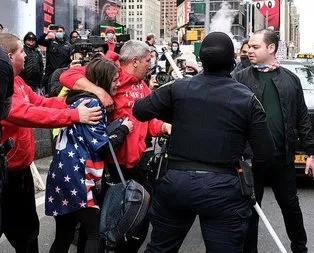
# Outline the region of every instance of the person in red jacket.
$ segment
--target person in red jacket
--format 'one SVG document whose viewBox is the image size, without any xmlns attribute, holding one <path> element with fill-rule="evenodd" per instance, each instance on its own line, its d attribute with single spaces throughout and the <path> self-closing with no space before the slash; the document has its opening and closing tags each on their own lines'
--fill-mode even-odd
<svg viewBox="0 0 314 253">
<path fill-rule="evenodd" d="M 147 136 L 158 136 L 171 133 L 171 125 L 155 119 L 147 122 L 141 122 L 134 118 L 132 112 L 132 108 L 135 102 L 139 99 L 145 97 L 150 94 L 150 90 L 143 80 L 145 79 L 150 67 L 150 48 L 143 42 L 134 40 L 130 40 L 125 43 L 121 49 L 120 54 L 120 62 L 121 66 L 120 79 L 120 85 L 114 98 L 114 111 L 112 116 L 112 120 L 128 117 L 133 123 L 134 127 L 132 133 L 127 136 L 126 140 L 122 146 L 116 150 L 117 158 L 122 169 L 126 179 L 134 179 L 145 187 L 147 187 L 147 183 L 146 179 L 138 165 L 146 148 L 145 140 Z M 60 83 L 71 89 L 79 89 L 88 91 L 93 93 L 103 100 L 102 94 L 97 86 L 89 81 L 85 76 L 84 69 L 70 69 L 63 73 L 60 78 Z M 149 224 L 148 219 L 135 237 L 139 238 L 120 244 L 115 251 L 121 253 L 126 252 L 130 253 L 137 252 L 141 245 L 145 239 Z M 119 177 L 114 166 L 109 168 L 110 176 L 113 181 L 119 181 Z"/>
<path fill-rule="evenodd" d="M 105 31 L 105 41 L 107 45 L 108 43 L 109 51 L 115 51 L 116 44 L 115 39 L 115 31 L 113 27 L 108 27 Z"/>
<path fill-rule="evenodd" d="M 3 192 L 3 204 L 2 208 L 4 220 L 3 221 L 3 232 L 16 251 L 20 253 L 38 253 L 39 220 L 36 211 L 34 185 L 30 165 L 34 159 L 35 148 L 33 132 L 33 127 L 40 127 L 45 128 L 69 126 L 77 122 L 97 125 L 102 117 L 100 107 L 88 108 L 86 106 L 90 101 L 83 102 L 77 109 L 69 109 L 63 98 L 47 98 L 36 95 L 19 75 L 24 66 L 25 55 L 22 42 L 14 35 L 7 33 L 0 33 L 0 44 L 7 52 L 12 63 L 14 75 L 14 90 L 11 109 L 7 119 L 1 121 L 3 133 L 1 140 L 1 144 L 11 136 L 15 142 L 15 146 L 8 154 L 8 180 Z"/>
</svg>

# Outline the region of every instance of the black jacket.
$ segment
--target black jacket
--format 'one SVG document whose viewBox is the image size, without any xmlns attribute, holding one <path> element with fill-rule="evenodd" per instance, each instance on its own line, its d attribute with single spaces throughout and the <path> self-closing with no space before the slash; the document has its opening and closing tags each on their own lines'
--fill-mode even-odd
<svg viewBox="0 0 314 253">
<path fill-rule="evenodd" d="M 274 78 L 272 79 L 278 91 L 284 124 L 285 136 L 285 145 L 287 162 L 292 162 L 294 159 L 294 154 L 298 137 L 309 155 L 314 154 L 314 137 L 311 131 L 311 122 L 308 114 L 308 110 L 304 100 L 304 96 L 301 84 L 299 78 L 292 72 L 280 66 L 279 69 L 275 70 L 279 74 Z M 237 81 L 246 85 L 254 92 L 259 100 L 262 101 L 264 86 L 263 82 L 259 82 L 257 70 L 251 66 L 235 74 L 234 77 Z"/>
<path fill-rule="evenodd" d="M 219 167 L 228 167 L 236 165 L 242 155 L 247 139 L 252 146 L 256 162 L 262 164 L 270 160 L 273 150 L 273 141 L 268 127 L 266 121 L 266 115 L 260 103 L 249 89 L 245 86 L 233 80 L 230 75 L 220 73 L 215 75 L 200 74 L 190 78 L 178 80 L 171 84 L 163 86 L 155 91 L 151 95 L 136 102 L 133 109 L 133 113 L 136 118 L 141 121 L 145 121 L 155 118 L 163 120 L 172 124 L 172 132 L 170 138 L 168 151 L 170 156 L 181 157 L 187 160 L 209 164 L 213 164 Z"/>
<path fill-rule="evenodd" d="M 39 87 L 44 70 L 44 67 L 42 55 L 38 49 L 37 47 L 33 48 L 30 48 L 24 45 L 24 52 L 26 53 L 24 69 L 20 74 L 21 78 L 22 77 L 26 84 L 27 84 L 33 88 L 35 88 Z"/>
<path fill-rule="evenodd" d="M 59 68 L 65 67 L 69 65 L 71 61 L 70 57 L 72 49 L 72 45 L 68 42 L 64 41 L 60 41 L 56 39 L 46 39 L 47 34 L 44 33 L 38 40 L 38 44 L 47 47 L 46 56 L 46 67 L 45 74 L 47 75 L 51 75 L 53 71 Z"/>
<path fill-rule="evenodd" d="M 14 77 L 13 68 L 11 64 L 11 62 L 6 52 L 0 47 L 0 100 L 0 120 L 7 118 L 11 105 L 12 98 L 14 90 Z M 1 133 L 1 129 L 0 128 L 0 133 Z M 0 140 L 1 138 L 1 134 L 0 135 Z"/>
<path fill-rule="evenodd" d="M 49 91 L 48 90 L 49 97 L 57 97 L 61 91 L 63 87 L 60 83 L 59 79 L 63 72 L 64 72 L 69 69 L 69 67 L 65 67 L 63 68 L 59 68 L 54 71 L 51 76 L 48 83 Z"/>
</svg>

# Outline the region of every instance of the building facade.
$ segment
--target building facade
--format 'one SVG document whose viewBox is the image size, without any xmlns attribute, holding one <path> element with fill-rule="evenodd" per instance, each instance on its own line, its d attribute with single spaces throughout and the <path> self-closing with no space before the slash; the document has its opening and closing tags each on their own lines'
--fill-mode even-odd
<svg viewBox="0 0 314 253">
<path fill-rule="evenodd" d="M 289 32 L 289 40 L 287 41 L 288 51 L 288 57 L 290 58 L 294 58 L 296 54 L 300 52 L 300 16 L 298 13 L 296 6 L 295 7 L 293 3 L 290 3 L 289 6 L 289 23 L 290 27 Z"/>
<path fill-rule="evenodd" d="M 161 25 L 160 31 L 161 37 L 165 40 L 169 42 L 171 39 L 171 37 L 175 37 L 177 34 L 176 35 L 177 23 L 177 1 L 175 0 L 160 0 L 160 27 Z"/>
<path fill-rule="evenodd" d="M 160 37 L 160 1 L 156 0 L 122 0 L 121 11 L 121 23 L 125 25 L 129 31 L 132 38 L 141 41 L 145 41 L 147 34 L 152 33 L 156 34 L 157 39 L 161 38 Z"/>
</svg>

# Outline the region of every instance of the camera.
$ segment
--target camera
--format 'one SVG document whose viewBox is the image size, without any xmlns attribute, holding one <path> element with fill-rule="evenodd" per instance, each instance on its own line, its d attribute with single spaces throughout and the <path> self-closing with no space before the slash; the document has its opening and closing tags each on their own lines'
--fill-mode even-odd
<svg viewBox="0 0 314 253">
<path fill-rule="evenodd" d="M 156 75 L 156 81 L 160 87 L 161 86 L 164 85 L 172 80 L 171 76 L 166 73 L 167 72 L 161 71 Z"/>
<path fill-rule="evenodd" d="M 99 36 L 90 36 L 89 38 L 85 39 L 77 39 L 74 43 L 74 48 L 73 52 L 76 53 L 80 53 L 84 56 L 79 59 L 79 64 L 83 66 L 86 65 L 97 51 L 95 48 L 100 46 L 104 45 L 104 38 Z"/>
</svg>

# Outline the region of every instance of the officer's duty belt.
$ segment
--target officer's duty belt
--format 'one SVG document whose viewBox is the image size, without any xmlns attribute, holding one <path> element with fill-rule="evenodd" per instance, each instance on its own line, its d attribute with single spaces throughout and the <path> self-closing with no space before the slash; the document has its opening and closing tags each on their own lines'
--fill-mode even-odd
<svg viewBox="0 0 314 253">
<path fill-rule="evenodd" d="M 168 169 L 180 170 L 193 171 L 216 172 L 214 173 L 228 174 L 232 175 L 237 176 L 237 172 L 235 167 L 230 167 L 228 168 L 224 167 L 220 167 L 216 165 L 202 163 L 198 162 L 188 161 L 178 161 L 169 159 L 168 164 Z"/>
</svg>

